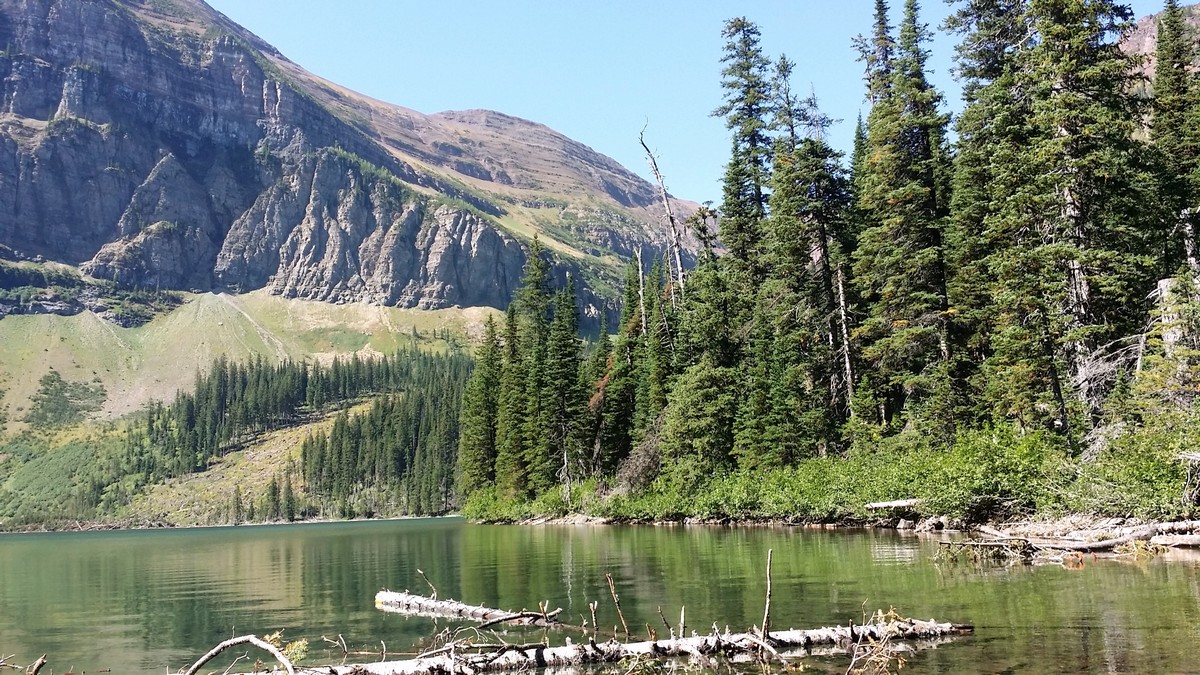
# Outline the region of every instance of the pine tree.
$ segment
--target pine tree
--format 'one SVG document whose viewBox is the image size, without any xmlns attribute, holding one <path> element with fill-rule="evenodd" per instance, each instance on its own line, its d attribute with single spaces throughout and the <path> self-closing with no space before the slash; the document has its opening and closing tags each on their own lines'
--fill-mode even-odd
<svg viewBox="0 0 1200 675">
<path fill-rule="evenodd" d="M 865 62 L 865 77 L 868 100 L 874 105 L 886 96 L 891 86 L 892 70 L 892 58 L 895 44 L 888 18 L 888 7 L 885 0 L 874 0 L 874 21 L 872 33 L 869 39 L 862 36 L 856 37 L 856 46 L 859 52 L 859 60 Z"/>
<path fill-rule="evenodd" d="M 946 152 L 944 146 L 946 116 L 938 111 L 941 98 L 925 78 L 927 30 L 919 23 L 917 1 L 907 0 L 898 45 L 886 89 L 878 90 L 868 120 L 867 155 L 858 184 L 860 206 L 869 222 L 858 238 L 853 274 L 861 295 L 868 303 L 869 316 L 862 322 L 863 356 L 875 372 L 881 389 L 874 394 L 884 403 L 880 424 L 924 419 L 948 422 L 948 363 L 950 355 L 947 284 L 944 244 L 948 198 L 938 190 L 944 189 Z M 887 25 L 884 19 L 877 18 L 877 25 Z"/>
<path fill-rule="evenodd" d="M 245 521 L 245 514 L 242 494 L 239 485 L 235 485 L 232 499 L 231 520 L 231 524 L 237 525 Z"/>
<path fill-rule="evenodd" d="M 278 481 L 276 476 L 273 474 L 267 488 L 266 499 L 266 518 L 270 521 L 279 521 L 281 513 L 280 490 Z"/>
<path fill-rule="evenodd" d="M 1200 133 L 1190 125 L 1200 122 L 1200 111 L 1195 111 L 1200 95 L 1193 83 L 1192 69 L 1196 50 L 1177 0 L 1167 0 L 1158 25 L 1151 125 L 1151 136 L 1163 169 L 1161 179 L 1164 207 L 1175 216 L 1176 230 L 1183 234 L 1178 237 L 1164 237 L 1165 248 L 1160 253 L 1161 259 L 1159 273 L 1162 277 L 1174 274 L 1179 263 L 1186 261 L 1193 276 L 1200 276 L 1200 265 L 1196 259 L 1193 210 L 1197 205 L 1193 173 L 1200 167 Z"/>
<path fill-rule="evenodd" d="M 1019 181 L 1019 172 L 1005 172 L 1004 165 L 1018 160 L 1029 137 L 1029 103 L 1015 87 L 1015 55 L 1024 50 L 1032 36 L 1026 0 L 969 0 L 947 21 L 948 27 L 962 36 L 957 52 L 957 66 L 963 78 L 965 107 L 957 120 L 958 145 L 954 165 L 951 217 L 946 236 L 947 263 L 954 271 L 949 280 L 948 293 L 953 311 L 950 328 L 958 351 L 954 364 L 954 378 L 977 404 L 960 408 L 962 419 L 981 420 L 993 415 L 979 366 L 992 351 L 991 341 L 998 310 L 993 301 L 993 274 L 988 265 L 992 253 L 1011 245 L 1007 236 L 994 236 L 987 227 L 1004 202 L 1022 185 L 1001 183 L 1002 174 Z"/>
<path fill-rule="evenodd" d="M 522 422 L 526 409 L 525 382 L 523 375 L 522 351 L 518 333 L 516 309 L 514 304 L 509 307 L 506 316 L 497 406 L 495 482 L 499 493 L 506 496 L 515 496 L 524 489 L 526 482 L 523 427 Z"/>
<path fill-rule="evenodd" d="M 483 339 L 477 351 L 476 366 L 464 396 L 461 414 L 459 446 L 457 457 L 457 494 L 461 500 L 476 490 L 493 485 L 495 478 L 495 469 L 497 450 L 497 430 L 501 385 L 502 349 L 495 319 L 490 315 L 485 322 Z"/>
<path fill-rule="evenodd" d="M 839 164 L 840 157 L 823 139 L 830 120 L 820 112 L 814 96 L 797 103 L 779 100 L 776 109 L 794 108 L 790 116 L 802 125 L 805 135 L 794 142 L 787 135 L 780 138 L 774 158 L 770 218 L 766 233 L 766 248 L 770 279 L 777 282 L 769 291 L 766 306 L 779 308 L 769 320 L 775 325 L 774 341 L 797 341 L 804 354 L 787 349 L 783 350 L 805 362 L 775 354 L 780 369 L 800 368 L 796 381 L 805 381 L 831 419 L 844 420 L 848 413 L 853 370 L 849 367 L 848 316 L 841 310 L 837 279 L 851 242 L 849 182 Z"/>
<path fill-rule="evenodd" d="M 281 514 L 284 519 L 289 522 L 293 522 L 296 518 L 297 512 L 297 507 L 295 495 L 293 489 L 290 471 L 285 471 L 283 487 L 282 491 Z"/>
<path fill-rule="evenodd" d="M 760 273 L 761 222 L 767 213 L 770 145 L 767 120 L 770 104 L 770 84 L 767 72 L 769 64 L 761 49 L 759 28 L 742 16 L 726 22 L 721 35 L 726 41 L 723 58 L 722 86 L 725 91 L 725 103 L 713 111 L 712 115 L 726 118 L 726 127 L 733 131 L 731 158 L 726 167 L 723 184 L 721 239 L 729 250 L 732 262 L 756 279 Z"/>
<path fill-rule="evenodd" d="M 682 373 L 672 390 L 665 418 L 661 446 L 664 465 L 669 478 L 685 491 L 690 491 L 730 465 L 730 450 L 733 445 L 734 420 L 737 409 L 737 376 L 732 368 L 720 366 L 707 354 L 701 361 L 691 366 Z"/>
<path fill-rule="evenodd" d="M 1131 61 L 1114 40 L 1128 25 L 1129 9 L 1108 0 L 1030 0 L 1021 7 L 1016 33 L 1031 36 L 1016 40 L 1008 56 L 977 48 L 976 67 L 985 75 L 1001 68 L 994 86 L 981 84 L 976 98 L 991 125 L 1016 125 L 1003 138 L 981 134 L 973 151 L 975 174 L 989 177 L 991 205 L 981 211 L 973 199 L 974 218 L 982 217 L 982 235 L 990 285 L 989 354 L 984 363 L 982 389 L 994 415 L 1028 427 L 1049 426 L 1065 433 L 1073 445 L 1098 418 L 1099 407 L 1121 366 L 1121 345 L 1113 339 L 1136 331 L 1144 317 L 1150 285 L 1150 242 L 1160 215 L 1144 147 L 1134 138 L 1140 107 L 1133 95 Z M 976 30 L 995 30 L 1012 18 L 975 22 Z M 986 44 L 982 35 L 973 44 Z"/>
<path fill-rule="evenodd" d="M 555 295 L 554 315 L 549 332 L 545 364 L 546 374 L 543 397 L 547 406 L 547 442 L 550 450 L 546 466 L 542 473 L 541 491 L 559 482 L 567 486 L 568 495 L 573 478 L 581 477 L 572 473 L 572 469 L 580 464 L 580 428 L 584 398 L 583 393 L 579 386 L 580 346 L 578 338 L 578 316 L 574 280 L 568 279 L 567 288 Z"/>
</svg>

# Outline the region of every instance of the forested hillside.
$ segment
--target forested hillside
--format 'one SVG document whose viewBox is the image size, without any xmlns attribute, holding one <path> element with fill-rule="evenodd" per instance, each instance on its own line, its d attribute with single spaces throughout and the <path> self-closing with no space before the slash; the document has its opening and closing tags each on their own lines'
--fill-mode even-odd
<svg viewBox="0 0 1200 675">
<path fill-rule="evenodd" d="M 418 347 L 414 344 L 377 359 L 334 359 L 329 365 L 288 361 L 273 364 L 259 357 L 241 364 L 221 358 L 206 372 L 198 373 L 191 391 L 180 392 L 171 403 L 153 403 L 118 429 L 95 430 L 84 440 L 26 433 L 0 447 L 6 455 L 0 466 L 0 524 L 10 527 L 44 526 L 79 520 L 128 522 L 132 524 L 209 524 L 338 517 L 442 513 L 450 509 L 453 459 L 458 439 L 458 409 L 471 366 L 470 357 L 459 350 L 440 353 Z M 197 504 L 178 522 L 158 507 L 137 507 L 133 502 L 153 487 L 198 474 L 232 472 L 230 457 L 261 447 L 276 430 L 313 424 L 333 415 L 332 431 L 319 431 L 284 448 L 282 460 L 257 468 L 244 456 L 238 457 L 239 471 L 265 470 L 259 482 L 236 481 L 216 494 L 189 495 Z M 363 414 L 352 415 L 347 408 L 362 401 Z"/>
<path fill-rule="evenodd" d="M 489 327 L 464 401 L 457 487 L 470 515 L 493 519 L 578 510 L 625 517 L 754 516 L 827 519 L 855 515 L 867 501 L 920 496 L 931 511 L 966 516 L 1072 510 L 1161 517 L 1192 511 L 1179 454 L 1197 439 L 1198 276 L 1194 224 L 1200 178 L 1200 90 L 1192 69 L 1197 45 L 1173 0 L 1161 18 L 1154 83 L 1139 82 L 1137 59 L 1117 46 L 1132 17 L 1126 7 L 1110 0 L 963 0 L 948 25 L 959 37 L 957 57 L 966 105 L 953 122 L 927 76 L 929 37 L 915 0 L 907 0 L 894 28 L 885 0 L 876 0 L 875 23 L 859 42 L 870 112 L 859 123 L 853 155 L 843 158 L 824 141 L 829 121 L 814 97 L 795 93 L 807 65 L 763 53 L 759 27 L 741 17 L 726 22 L 721 76 L 726 100 L 713 114 L 724 118 L 733 138 L 719 214 L 704 209 L 688 222 L 710 249 L 686 278 L 664 275 L 659 264 L 630 267 L 621 323 L 587 355 L 576 338 L 571 289 L 552 289 L 536 255 L 526 265 L 524 284 L 502 325 Z M 724 255 L 716 255 L 709 232 L 718 214 Z"/>
</svg>

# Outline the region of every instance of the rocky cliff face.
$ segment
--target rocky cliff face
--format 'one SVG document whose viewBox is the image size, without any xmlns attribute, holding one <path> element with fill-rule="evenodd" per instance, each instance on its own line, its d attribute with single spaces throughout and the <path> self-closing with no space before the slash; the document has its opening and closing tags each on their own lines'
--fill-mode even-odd
<svg viewBox="0 0 1200 675">
<path fill-rule="evenodd" d="M 1139 18 L 1129 31 L 1123 36 L 1120 43 L 1122 49 L 1141 58 L 1136 71 L 1147 79 L 1143 86 L 1148 94 L 1150 90 L 1149 84 L 1153 81 L 1156 64 L 1157 35 L 1158 23 L 1161 17 L 1160 13 Z M 1185 21 L 1192 31 L 1200 30 L 1200 4 L 1182 7 Z"/>
<path fill-rule="evenodd" d="M 591 253 L 626 253 L 638 246 L 662 247 L 667 237 L 658 220 L 652 187 L 611 160 L 540 125 L 485 111 L 425 115 L 371 100 L 315 78 L 198 0 L 0 0 L 0 219 L 0 249 L 72 264 L 90 274 L 130 285 L 188 289 L 267 287 L 283 296 L 430 308 L 457 305 L 504 305 L 520 278 L 525 242 L 500 225 L 500 217 L 562 239 L 559 248 L 584 259 Z"/>
</svg>

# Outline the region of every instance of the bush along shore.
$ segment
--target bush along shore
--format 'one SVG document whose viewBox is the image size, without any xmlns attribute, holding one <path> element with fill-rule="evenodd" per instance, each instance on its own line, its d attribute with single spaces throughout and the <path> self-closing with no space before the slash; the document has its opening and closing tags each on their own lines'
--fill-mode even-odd
<svg viewBox="0 0 1200 675">
<path fill-rule="evenodd" d="M 1123 435 L 1094 458 L 1073 458 L 1059 435 L 1049 432 L 1020 434 L 1009 428 L 982 429 L 961 434 L 948 449 L 939 448 L 927 438 L 908 433 L 882 440 L 876 448 L 799 461 L 795 466 L 768 469 L 715 471 L 706 475 L 675 465 L 660 466 L 655 458 L 641 458 L 653 474 L 635 485 L 630 477 L 607 484 L 592 480 L 572 486 L 558 486 L 531 499 L 503 498 L 492 488 L 473 493 L 461 511 L 466 518 L 490 522 L 522 522 L 573 518 L 617 522 L 764 522 L 907 526 L 928 520 L 927 527 L 960 529 L 982 524 L 1025 519 L 1110 519 L 1155 522 L 1189 519 L 1199 512 L 1189 482 L 1189 462 L 1180 455 L 1196 440 L 1197 428 L 1164 418 L 1152 427 Z"/>
</svg>

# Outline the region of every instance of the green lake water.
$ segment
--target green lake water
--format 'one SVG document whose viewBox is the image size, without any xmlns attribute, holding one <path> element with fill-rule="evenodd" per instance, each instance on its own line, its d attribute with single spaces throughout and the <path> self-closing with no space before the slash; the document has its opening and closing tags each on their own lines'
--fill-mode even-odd
<svg viewBox="0 0 1200 675">
<path fill-rule="evenodd" d="M 180 670 L 227 636 L 283 630 L 288 639 L 308 638 L 311 663 L 337 662 L 320 641 L 341 634 L 353 649 L 378 649 L 382 639 L 390 652 L 413 651 L 451 623 L 384 613 L 374 608 L 373 595 L 380 589 L 428 591 L 417 570 L 422 569 L 443 597 L 507 609 L 535 608 L 542 599 L 564 610 L 564 619 L 578 624 L 590 600 L 598 600 L 600 625 L 617 624 L 604 574 L 612 573 L 630 629 L 644 633 L 646 624 L 661 628 L 659 609 L 674 623 L 685 605 L 688 626 L 705 633 L 714 623 L 739 630 L 762 621 L 766 551 L 773 548 L 772 626 L 801 628 L 860 621 L 864 610 L 895 608 L 904 615 L 977 625 L 977 634 L 912 655 L 903 672 L 990 673 L 1200 672 L 1200 556 L 1136 563 L 1087 559 L 1081 568 L 934 564 L 937 540 L 885 530 L 820 530 L 782 527 L 634 526 L 484 526 L 451 519 L 418 520 L 152 531 L 0 535 L 0 655 L 22 666 L 48 653 L 47 672 L 159 674 Z M 816 672 L 845 672 L 846 659 L 816 660 Z M 555 642 L 571 633 L 551 632 Z"/>
</svg>

